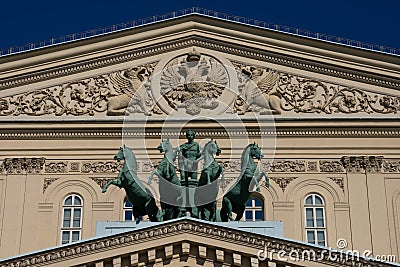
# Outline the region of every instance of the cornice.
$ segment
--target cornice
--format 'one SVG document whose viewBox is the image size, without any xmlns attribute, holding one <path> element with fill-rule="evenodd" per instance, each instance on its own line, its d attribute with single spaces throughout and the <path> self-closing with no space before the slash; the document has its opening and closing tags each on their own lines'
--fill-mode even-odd
<svg viewBox="0 0 400 267">
<path fill-rule="evenodd" d="M 136 132 L 126 132 L 122 133 L 122 128 L 112 130 L 98 129 L 76 129 L 72 130 L 36 129 L 30 129 L 29 131 L 16 129 L 5 129 L 0 132 L 0 140 L 39 139 L 48 139 L 52 140 L 57 139 L 72 139 L 81 138 L 85 139 L 108 138 L 115 138 L 146 137 L 150 137 L 161 138 L 161 133 L 156 131 Z M 227 137 L 239 137 L 246 136 L 257 137 L 262 135 L 265 136 L 290 137 L 396 137 L 400 136 L 400 129 L 361 129 L 357 130 L 351 129 L 338 130 L 324 129 L 309 129 L 305 130 L 299 129 L 286 129 L 288 130 L 265 131 L 261 132 L 257 131 L 235 132 L 226 133 L 225 131 L 197 131 L 196 135 L 200 138 L 206 138 L 210 136 Z M 171 131 L 163 131 L 162 135 L 171 137 L 180 135 L 178 133 Z"/>
<path fill-rule="evenodd" d="M 400 89 L 400 83 L 399 79 L 378 75 L 338 66 L 334 66 L 303 59 L 292 57 L 253 47 L 240 45 L 207 37 L 207 38 L 193 34 L 191 36 L 178 39 L 123 52 L 93 59 L 49 69 L 46 69 L 9 78 L 1 79 L 0 86 L 2 90 L 25 85 L 69 75 L 122 63 L 124 63 L 143 58 L 161 54 L 175 50 L 189 47 L 196 46 L 216 51 L 276 64 L 318 73 L 370 84 L 395 89 Z"/>
<path fill-rule="evenodd" d="M 328 254 L 325 248 L 310 245 L 292 240 L 260 235 L 225 227 L 221 225 L 207 223 L 191 219 L 179 219 L 165 223 L 160 223 L 160 225 L 143 229 L 139 231 L 132 231 L 121 234 L 114 235 L 81 242 L 44 251 L 4 260 L 0 262 L 0 267 L 23 266 L 35 266 L 48 265 L 54 262 L 66 261 L 71 258 L 80 257 L 91 254 L 147 242 L 172 235 L 187 234 L 204 237 L 225 242 L 229 244 L 233 243 L 260 250 L 263 250 L 266 246 L 269 251 L 278 251 L 283 250 L 287 253 L 293 251 L 297 251 L 301 256 L 304 251 L 305 259 L 312 261 L 312 259 L 307 257 L 307 253 L 311 250 L 315 252 L 319 262 L 325 263 L 329 265 L 344 266 L 394 266 L 391 264 L 367 258 L 343 257 L 343 252 L 332 250 Z"/>
</svg>

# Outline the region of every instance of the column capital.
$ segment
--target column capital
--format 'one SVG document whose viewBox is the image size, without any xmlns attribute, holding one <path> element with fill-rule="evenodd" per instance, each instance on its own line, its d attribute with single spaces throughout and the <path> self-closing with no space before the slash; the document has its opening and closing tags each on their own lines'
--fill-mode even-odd
<svg viewBox="0 0 400 267">
<path fill-rule="evenodd" d="M 381 172 L 383 160 L 384 156 L 343 156 L 341 159 L 341 163 L 348 173 L 355 173 L 372 172 L 374 173 Z"/>
</svg>

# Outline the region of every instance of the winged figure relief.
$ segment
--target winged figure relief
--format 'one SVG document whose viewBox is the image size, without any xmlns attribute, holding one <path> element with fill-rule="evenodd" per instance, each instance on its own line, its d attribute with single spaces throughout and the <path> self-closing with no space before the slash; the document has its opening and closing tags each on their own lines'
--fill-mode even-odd
<svg viewBox="0 0 400 267">
<path fill-rule="evenodd" d="M 180 108 L 185 108 L 187 114 L 196 115 L 200 113 L 202 109 L 213 109 L 217 108 L 219 104 L 216 100 L 223 92 L 228 83 L 228 76 L 226 70 L 219 62 L 212 58 L 204 59 L 200 60 L 200 56 L 192 61 L 189 55 L 187 59 L 180 62 L 177 58 L 170 62 L 163 71 L 160 83 L 161 88 L 160 92 L 170 106 L 176 110 Z"/>
<path fill-rule="evenodd" d="M 241 79 L 241 85 L 239 89 L 241 93 L 239 102 L 237 99 L 235 106 L 238 113 L 243 115 L 243 114 L 251 109 L 262 114 L 281 114 L 282 110 L 280 96 L 276 90 L 276 88 L 280 76 L 278 72 L 271 70 L 265 70 L 265 69 L 250 67 L 252 68 L 243 68 L 240 73 Z"/>
<path fill-rule="evenodd" d="M 147 96 L 146 93 L 139 93 L 138 90 L 140 87 L 146 83 L 148 74 L 146 67 L 136 67 L 129 70 L 115 72 L 109 75 L 110 90 L 115 92 L 109 97 L 107 115 L 123 115 L 127 112 L 132 113 L 137 113 L 135 112 L 143 113 L 146 115 L 151 115 L 151 108 L 146 105 L 146 100 Z"/>
</svg>

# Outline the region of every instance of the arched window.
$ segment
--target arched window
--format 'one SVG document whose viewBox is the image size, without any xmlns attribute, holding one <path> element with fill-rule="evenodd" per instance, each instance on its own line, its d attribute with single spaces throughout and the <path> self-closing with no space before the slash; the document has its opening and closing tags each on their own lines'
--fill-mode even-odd
<svg viewBox="0 0 400 267">
<path fill-rule="evenodd" d="M 78 241 L 81 239 L 82 223 L 83 202 L 80 196 L 75 194 L 71 194 L 66 197 L 63 203 L 63 217 L 61 231 L 61 244 L 65 244 Z"/>
<path fill-rule="evenodd" d="M 244 220 L 249 221 L 260 221 L 264 219 L 263 212 L 263 206 L 264 208 L 263 200 L 256 196 L 252 196 L 248 201 L 246 204 L 245 212 L 244 216 Z"/>
<path fill-rule="evenodd" d="M 308 243 L 316 244 L 324 246 L 327 244 L 326 239 L 326 232 L 325 209 L 325 204 L 323 199 L 320 195 L 316 194 L 309 194 L 305 199 L 304 205 L 305 211 L 305 224 L 306 238 Z"/>
<path fill-rule="evenodd" d="M 132 209 L 132 204 L 127 200 L 124 201 L 123 209 L 123 213 L 124 217 L 123 216 L 124 221 L 134 221 L 134 219 Z"/>
</svg>

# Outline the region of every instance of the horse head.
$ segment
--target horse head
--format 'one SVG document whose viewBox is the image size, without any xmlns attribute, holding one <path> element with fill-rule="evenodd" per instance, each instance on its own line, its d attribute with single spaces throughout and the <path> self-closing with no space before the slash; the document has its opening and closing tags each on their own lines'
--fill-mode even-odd
<svg viewBox="0 0 400 267">
<path fill-rule="evenodd" d="M 213 155 L 214 154 L 216 154 L 218 156 L 221 152 L 221 150 L 217 143 L 217 142 L 212 139 L 210 141 L 206 143 L 203 150 L 204 152 L 202 153 L 206 153 L 206 152 Z"/>
<path fill-rule="evenodd" d="M 250 151 L 250 156 L 259 160 L 261 160 L 263 157 L 263 155 L 259 146 L 255 143 L 249 145 Z"/>
<path fill-rule="evenodd" d="M 165 152 L 166 153 L 173 150 L 171 143 L 170 143 L 169 139 L 165 139 L 165 140 L 163 139 L 159 146 L 157 148 L 160 152 L 161 153 Z"/>
<path fill-rule="evenodd" d="M 114 156 L 114 160 L 120 161 L 125 158 L 124 153 L 124 148 L 126 147 L 120 147 L 120 148 L 116 155 Z"/>
</svg>

